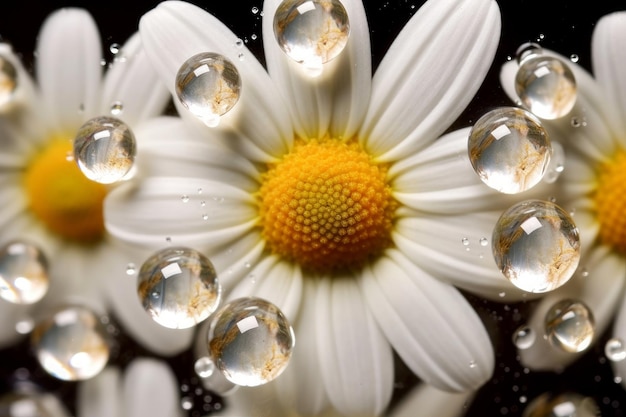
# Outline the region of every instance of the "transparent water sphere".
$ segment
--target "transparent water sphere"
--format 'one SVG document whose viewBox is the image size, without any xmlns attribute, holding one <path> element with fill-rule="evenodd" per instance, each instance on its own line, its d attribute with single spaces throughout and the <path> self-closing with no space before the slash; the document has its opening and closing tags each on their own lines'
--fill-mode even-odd
<svg viewBox="0 0 626 417">
<path fill-rule="evenodd" d="M 195 249 L 175 246 L 166 248 L 158 251 L 152 255 L 142 264 L 137 277 L 138 297 L 143 307 L 153 320 L 164 327 L 175 329 L 182 329 L 192 327 L 209 317 L 217 308 L 221 299 L 221 289 L 216 272 L 212 263 L 207 257 Z"/>
<path fill-rule="evenodd" d="M 515 79 L 515 90 L 523 106 L 540 118 L 550 120 L 560 118 L 568 114 L 575 105 L 577 96 L 577 87 L 575 77 L 568 64 L 554 57 L 540 54 L 534 54 L 521 61 Z"/>
<path fill-rule="evenodd" d="M 566 352 L 576 353 L 581 352 L 588 348 L 592 342 L 595 331 L 594 317 L 590 309 L 581 301 L 569 299 L 565 299 L 554 304 L 546 314 L 544 322 L 546 336 L 550 344 Z"/>
<path fill-rule="evenodd" d="M 580 259 L 580 239 L 579 232 L 570 215 L 553 202 L 538 200 L 527 200 L 516 204 L 502 213 L 494 228 L 492 236 L 492 251 L 496 264 L 506 278 L 517 287 L 525 291 L 536 293 L 551 291 L 565 284 L 575 272 Z"/>
<path fill-rule="evenodd" d="M 0 295 L 3 299 L 16 304 L 31 304 L 40 300 L 47 292 L 49 286 L 48 273 L 48 262 L 43 252 L 36 246 L 30 243 L 23 241 L 10 241 L 0 248 Z"/>
<path fill-rule="evenodd" d="M 586 397 L 576 393 L 569 392 L 565 392 L 557 395 L 550 393 L 543 393 L 528 404 L 523 413 L 523 417 L 595 417 L 600 416 L 598 407 L 594 400 L 590 397 Z"/>
<path fill-rule="evenodd" d="M 18 77 L 16 69 L 12 63 L 7 59 L 0 56 L 0 107 L 12 101 L 13 97 L 18 85 Z"/>
<path fill-rule="evenodd" d="M 527 325 L 521 325 L 513 334 L 513 342 L 515 346 L 519 349 L 527 349 L 531 347 L 534 343 L 536 339 L 536 335 L 534 331 Z"/>
<path fill-rule="evenodd" d="M 618 362 L 626 359 L 626 346 L 622 340 L 618 338 L 611 338 L 606 342 L 605 347 L 605 354 L 608 359 L 614 362 Z"/>
<path fill-rule="evenodd" d="M 119 119 L 113 117 L 103 116 L 90 119 L 81 126 L 74 140 L 73 148 L 74 152 L 74 158 L 84 175 L 91 180 L 103 184 L 110 184 L 122 180 L 130 171 L 134 163 L 136 152 L 136 142 L 135 137 L 129 126 Z"/>
<path fill-rule="evenodd" d="M 213 127 L 218 125 L 221 117 L 232 109 L 240 98 L 242 83 L 238 70 L 233 63 L 223 56 L 215 53 L 205 52 L 194 55 L 182 64 L 176 76 L 175 90 L 180 103 L 207 126 Z"/>
<path fill-rule="evenodd" d="M 264 384 L 273 380 L 281 374 L 288 365 L 295 343 L 295 337 L 288 321 L 280 309 L 273 304 L 262 299 L 252 297 L 237 299 L 223 306 L 212 316 L 208 333 L 208 346 L 209 356 L 215 365 L 231 383 L 242 386 L 256 386 Z"/>
<path fill-rule="evenodd" d="M 537 118 L 525 110 L 513 107 L 501 107 L 488 112 L 477 121 L 472 128 L 468 140 L 468 153 L 471 164 L 476 173 L 483 182 L 490 187 L 500 192 L 508 194 L 515 194 L 528 190 L 541 181 L 549 165 L 552 152 L 551 144 L 547 132 Z"/>
<path fill-rule="evenodd" d="M 277 8 L 273 21 L 274 33 L 279 46 L 290 58 L 310 69 L 321 69 L 322 65 L 337 57 L 344 49 L 349 39 L 350 27 L 349 18 L 346 10 L 339 0 L 284 0 Z"/>
<path fill-rule="evenodd" d="M 98 374 L 105 366 L 109 358 L 110 351 L 105 328 L 92 311 L 84 306 L 66 306 L 60 308 L 37 323 L 31 334 L 31 344 L 35 350 L 37 358 L 42 367 L 51 375 L 59 379 L 69 381 L 83 380 L 91 378 Z"/>
<path fill-rule="evenodd" d="M 40 392 L 34 389 L 26 389 L 6 393 L 0 396 L 0 416 L 7 417 L 70 417 L 71 415 L 58 397 L 50 393 Z"/>
</svg>

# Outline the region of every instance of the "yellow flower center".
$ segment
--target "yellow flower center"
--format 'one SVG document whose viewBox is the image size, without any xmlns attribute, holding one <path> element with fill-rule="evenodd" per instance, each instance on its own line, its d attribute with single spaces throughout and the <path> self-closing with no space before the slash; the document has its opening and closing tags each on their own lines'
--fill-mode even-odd
<svg viewBox="0 0 626 417">
<path fill-rule="evenodd" d="M 595 204 L 598 221 L 600 225 L 599 236 L 602 243 L 610 245 L 622 253 L 626 254 L 626 151 L 620 151 L 609 161 L 604 163 L 600 168 L 597 179 L 597 188 L 595 194 Z"/>
<path fill-rule="evenodd" d="M 394 214 L 397 204 L 386 181 L 387 167 L 373 163 L 369 155 L 354 141 L 346 142 L 329 138 L 318 140 L 297 140 L 293 150 L 279 162 L 270 166 L 264 175 L 259 195 L 260 213 L 263 235 L 270 250 L 311 270 L 327 272 L 358 267 L 390 246 Z"/>
<path fill-rule="evenodd" d="M 64 238 L 81 243 L 94 243 L 102 237 L 104 230 L 104 226 L 102 205 L 108 189 L 103 185 L 92 181 L 86 178 L 72 159 L 72 142 L 65 139 L 55 138 L 38 154 L 30 162 L 25 173 L 24 184 L 30 210 L 52 232 Z"/>
</svg>

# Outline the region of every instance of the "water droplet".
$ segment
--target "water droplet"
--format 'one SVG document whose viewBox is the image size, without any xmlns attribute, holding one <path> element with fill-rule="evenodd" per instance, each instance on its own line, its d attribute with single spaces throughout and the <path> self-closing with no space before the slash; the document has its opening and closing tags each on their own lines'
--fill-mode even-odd
<svg viewBox="0 0 626 417">
<path fill-rule="evenodd" d="M 503 193 L 513 194 L 528 190 L 537 184 L 542 178 L 549 164 L 551 155 L 551 147 L 549 138 L 547 133 L 537 118 L 525 110 L 513 107 L 503 107 L 489 111 L 478 120 L 472 128 L 468 140 L 468 153 L 470 161 L 475 171 L 481 180 L 490 187 Z"/>
<path fill-rule="evenodd" d="M 194 364 L 194 369 L 196 374 L 201 378 L 206 378 L 210 377 L 213 373 L 215 369 L 215 365 L 210 358 L 205 356 L 206 357 L 201 357 L 196 360 Z"/>
<path fill-rule="evenodd" d="M 184 247 L 167 247 L 151 255 L 143 264 L 140 269 L 137 282 L 139 298 L 143 307 L 153 320 L 165 327 L 176 329 L 189 328 L 206 319 L 217 307 L 220 301 L 221 289 L 216 272 L 210 260 L 203 254 L 193 249 Z M 158 297 L 153 296 L 156 291 Z"/>
<path fill-rule="evenodd" d="M 0 248 L 0 297 L 7 301 L 17 304 L 31 304 L 40 300 L 47 292 L 49 286 L 48 269 L 48 263 L 46 258 L 42 251 L 36 245 L 22 241 L 10 241 Z"/>
<path fill-rule="evenodd" d="M 626 347 L 621 339 L 617 338 L 611 338 L 606 342 L 605 347 L 605 354 L 608 359 L 614 362 L 622 361 L 622 360 L 626 359 Z"/>
<path fill-rule="evenodd" d="M 198 188 L 197 191 L 198 195 L 201 195 L 203 193 L 203 189 L 202 188 Z"/>
<path fill-rule="evenodd" d="M 519 402 L 523 404 L 527 402 L 527 397 L 525 396 L 520 396 L 519 398 Z"/>
<path fill-rule="evenodd" d="M 585 397 L 579 394 L 571 392 L 565 392 L 558 394 L 546 393 L 542 394 L 529 403 L 524 410 L 523 417 L 596 417 L 600 415 L 598 406 L 591 397 Z"/>
<path fill-rule="evenodd" d="M 516 60 L 518 64 L 521 64 L 525 59 L 536 56 L 540 55 L 544 52 L 541 46 L 536 43 L 530 42 L 526 42 L 519 46 L 515 54 Z"/>
<path fill-rule="evenodd" d="M 554 346 L 566 352 L 581 352 L 588 348 L 592 341 L 595 328 L 593 315 L 589 308 L 581 301 L 569 299 L 565 299 L 554 304 L 546 314 L 544 323 L 546 335 L 549 342 Z"/>
<path fill-rule="evenodd" d="M 479 239 L 480 246 L 486 247 L 484 246 L 487 246 L 489 244 L 488 239 L 484 237 L 483 237 Z"/>
<path fill-rule="evenodd" d="M 251 267 L 251 263 L 249 262 L 245 262 L 244 265 L 245 268 L 249 269 Z"/>
<path fill-rule="evenodd" d="M 190 199 L 188 195 L 183 195 L 181 196 L 181 200 L 184 204 L 185 203 L 189 202 Z"/>
<path fill-rule="evenodd" d="M 88 379 L 98 374 L 105 366 L 109 357 L 109 346 L 107 342 L 106 329 L 91 310 L 81 306 L 66 306 L 57 310 L 37 324 L 31 335 L 31 344 L 35 349 L 40 364 L 49 374 L 59 379 L 71 381 Z"/>
<path fill-rule="evenodd" d="M 202 215 L 202 219 L 204 220 L 208 220 L 209 216 L 207 213 L 203 213 Z"/>
<path fill-rule="evenodd" d="M 563 146 L 559 142 L 553 141 L 551 143 L 552 149 L 552 153 L 549 164 L 544 175 L 543 180 L 546 183 L 554 183 L 559 177 L 564 170 L 565 164 L 565 152 Z"/>
<path fill-rule="evenodd" d="M 613 380 L 614 382 L 614 383 L 618 384 L 622 382 L 622 377 L 618 376 L 615 376 Z"/>
<path fill-rule="evenodd" d="M 250 36 L 253 41 L 257 39 L 257 35 L 255 34 L 253 34 Z"/>
<path fill-rule="evenodd" d="M 549 56 L 540 55 L 525 59 L 520 64 L 515 80 L 515 86 L 516 92 L 521 101 L 522 105 L 537 116 L 544 119 L 556 119 L 564 116 L 570 112 L 576 103 L 577 91 L 576 81 L 572 72 L 568 65 L 559 59 Z"/>
<path fill-rule="evenodd" d="M 109 50 L 113 55 L 118 54 L 121 48 L 121 45 L 117 43 L 112 43 L 109 48 Z"/>
<path fill-rule="evenodd" d="M 570 55 L 570 59 L 573 63 L 577 63 L 579 60 L 579 56 L 576 54 L 572 54 Z"/>
<path fill-rule="evenodd" d="M 244 53 L 239 53 L 238 55 L 238 59 L 241 61 L 244 61 L 245 60 L 245 56 Z"/>
<path fill-rule="evenodd" d="M 212 361 L 228 380 L 236 385 L 247 386 L 258 386 L 271 381 L 280 375 L 289 363 L 295 341 L 293 331 L 288 321 L 279 308 L 267 301 L 257 298 L 240 298 L 229 303 L 220 308 L 212 317 L 208 334 L 208 350 Z"/>
<path fill-rule="evenodd" d="M 30 333 L 33 329 L 35 324 L 33 319 L 28 318 L 27 319 L 23 319 L 16 322 L 15 327 L 16 332 L 20 334 L 26 334 Z"/>
<path fill-rule="evenodd" d="M 527 349 L 531 347 L 534 343 L 536 339 L 536 335 L 534 331 L 530 327 L 526 325 L 521 325 L 513 334 L 513 342 L 515 346 L 519 349 Z"/>
<path fill-rule="evenodd" d="M 235 46 L 238 48 L 242 48 L 244 44 L 243 40 L 238 38 L 235 42 Z"/>
<path fill-rule="evenodd" d="M 472 359 L 469 363 L 469 367 L 472 368 L 472 369 L 477 367 L 477 363 L 473 360 Z"/>
<path fill-rule="evenodd" d="M 468 238 L 466 237 L 465 237 L 461 239 L 461 241 L 463 245 L 464 246 L 468 246 L 470 243 Z"/>
<path fill-rule="evenodd" d="M 193 400 L 189 397 L 184 397 L 182 398 L 181 399 L 181 406 L 183 409 L 184 410 L 191 410 L 193 407 Z"/>
<path fill-rule="evenodd" d="M 281 49 L 292 59 L 308 68 L 321 71 L 323 64 L 337 57 L 343 50 L 348 42 L 350 26 L 347 12 L 339 0 L 283 0 L 276 10 L 273 23 L 275 37 Z"/>
<path fill-rule="evenodd" d="M 498 295 L 499 297 L 504 298 L 506 296 L 506 292 L 502 291 L 503 292 L 499 292 Z"/>
<path fill-rule="evenodd" d="M 205 202 L 204 200 L 200 202 L 200 206 L 203 207 L 207 206 L 206 205 L 206 200 Z"/>
<path fill-rule="evenodd" d="M 123 103 L 119 101 L 118 101 L 111 103 L 110 113 L 114 116 L 118 116 L 122 114 L 123 112 Z"/>
<path fill-rule="evenodd" d="M 238 70 L 228 59 L 221 55 L 207 52 L 195 55 L 183 63 L 176 76 L 175 88 L 177 96 L 183 106 L 208 126 L 213 127 L 219 123 L 220 117 L 232 109 L 239 99 L 241 88 L 241 80 Z"/>
<path fill-rule="evenodd" d="M 74 157 L 84 175 L 91 180 L 104 184 L 110 184 L 122 180 L 130 171 L 133 166 L 136 152 L 136 141 L 133 133 L 127 125 L 119 119 L 111 117 L 97 117 L 89 120 L 81 126 L 74 140 Z"/>
<path fill-rule="evenodd" d="M 129 275 L 134 275 L 136 272 L 136 265 L 133 263 L 128 263 L 126 267 L 126 274 Z"/>
<path fill-rule="evenodd" d="M 18 85 L 18 77 L 17 72 L 14 66 L 10 61 L 5 58 L 0 56 L 0 107 L 8 103 L 13 99 L 15 91 Z"/>
<path fill-rule="evenodd" d="M 568 213 L 552 202 L 537 200 L 527 200 L 516 204 L 502 214 L 495 225 L 492 237 L 492 252 L 497 265 L 506 278 L 517 287 L 528 292 L 541 293 L 553 290 L 565 284 L 576 270 L 580 257 L 580 238 L 578 230 Z"/>
<path fill-rule="evenodd" d="M 257 14 L 259 11 L 258 7 L 252 7 L 251 11 L 252 11 L 253 14 Z"/>
</svg>

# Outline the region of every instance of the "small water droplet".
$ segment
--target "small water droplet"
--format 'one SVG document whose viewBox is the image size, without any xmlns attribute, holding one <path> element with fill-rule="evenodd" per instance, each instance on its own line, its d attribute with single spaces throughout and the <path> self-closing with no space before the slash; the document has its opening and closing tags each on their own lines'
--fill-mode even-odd
<svg viewBox="0 0 626 417">
<path fill-rule="evenodd" d="M 200 53 L 186 60 L 177 73 L 175 85 L 176 94 L 182 105 L 209 127 L 217 126 L 221 117 L 232 109 L 239 99 L 241 88 L 241 79 L 237 68 L 227 59 L 221 55 L 213 53 Z"/>
<path fill-rule="evenodd" d="M 461 240 L 461 242 L 463 245 L 464 246 L 468 246 L 470 243 L 468 238 L 467 237 L 463 237 Z"/>
<path fill-rule="evenodd" d="M 122 180 L 131 170 L 134 164 L 136 149 L 136 142 L 134 134 L 126 124 L 120 120 L 112 117 L 97 117 L 87 121 L 79 130 L 74 140 L 73 148 L 74 152 L 74 157 L 84 175 L 91 180 L 104 184 L 110 184 Z"/>
<path fill-rule="evenodd" d="M 136 265 L 133 263 L 128 263 L 126 267 L 126 274 L 129 275 L 134 275 L 136 272 Z"/>
<path fill-rule="evenodd" d="M 580 238 L 578 230 L 568 213 L 554 203 L 540 200 L 527 200 L 514 205 L 502 214 L 495 225 L 492 237 L 492 251 L 496 264 L 506 278 L 519 288 L 527 292 L 541 293 L 553 290 L 565 284 L 576 270 L 580 257 Z"/>
<path fill-rule="evenodd" d="M 249 262 L 245 262 L 244 265 L 245 268 L 249 269 L 251 267 L 251 263 Z"/>
<path fill-rule="evenodd" d="M 538 42 L 544 40 L 545 38 L 545 34 L 541 33 L 540 33 L 537 38 L 537 40 Z"/>
<path fill-rule="evenodd" d="M 258 7 L 252 7 L 251 11 L 252 11 L 253 14 L 257 14 L 259 11 Z"/>
<path fill-rule="evenodd" d="M 595 331 L 594 319 L 591 310 L 581 301 L 569 299 L 565 299 L 554 304 L 546 314 L 544 323 L 545 327 L 545 333 L 550 344 L 566 352 L 581 352 L 588 348 L 592 341 Z"/>
<path fill-rule="evenodd" d="M 123 103 L 120 101 L 116 101 L 111 104 L 110 113 L 114 116 L 118 116 L 122 114 L 123 112 Z"/>
<path fill-rule="evenodd" d="M 520 396 L 519 401 L 519 402 L 523 404 L 527 402 L 527 397 L 525 396 Z"/>
<path fill-rule="evenodd" d="M 489 244 L 488 239 L 484 237 L 483 237 L 479 239 L 480 246 L 486 247 L 484 246 L 487 246 Z"/>
<path fill-rule="evenodd" d="M 321 71 L 323 64 L 337 57 L 344 49 L 348 41 L 350 30 L 350 25 L 347 12 L 339 0 L 283 0 L 278 7 L 275 14 L 273 23 L 274 33 L 279 46 L 290 58 L 315 71 Z"/>
<path fill-rule="evenodd" d="M 594 400 L 590 397 L 586 397 L 573 392 L 564 392 L 559 394 L 549 393 L 545 393 L 540 395 L 531 401 L 525 409 L 523 413 L 524 417 L 595 417 L 600 416 L 600 411 Z"/>
<path fill-rule="evenodd" d="M 245 60 L 245 56 L 244 53 L 239 53 L 238 56 L 239 61 L 243 61 Z"/>
<path fill-rule="evenodd" d="M 18 84 L 18 78 L 17 71 L 12 63 L 4 57 L 0 57 L 0 106 L 3 106 L 13 100 L 15 91 L 16 91 Z"/>
<path fill-rule="evenodd" d="M 189 397 L 182 397 L 181 400 L 181 407 L 185 410 L 187 411 L 192 409 L 194 404 L 192 399 Z"/>
<path fill-rule="evenodd" d="M 626 347 L 622 339 L 618 338 L 611 338 L 606 342 L 605 347 L 605 354 L 608 359 L 614 362 L 618 362 L 626 359 Z"/>
<path fill-rule="evenodd" d="M 33 329 L 35 325 L 34 320 L 30 318 L 25 318 L 27 319 L 23 319 L 16 322 L 15 327 L 16 332 L 20 334 L 26 334 L 30 333 Z"/>
<path fill-rule="evenodd" d="M 551 141 L 552 153 L 549 164 L 543 177 L 543 181 L 546 183 L 554 183 L 559 177 L 564 170 L 565 166 L 565 152 L 563 146 L 559 142 Z"/>
<path fill-rule="evenodd" d="M 618 376 L 615 376 L 613 380 L 614 382 L 614 383 L 618 384 L 622 382 L 622 377 Z"/>
<path fill-rule="evenodd" d="M 190 198 L 188 195 L 183 195 L 181 196 L 181 200 L 184 204 L 185 203 L 189 202 Z"/>
<path fill-rule="evenodd" d="M 515 346 L 519 349 L 527 349 L 531 347 L 534 343 L 536 339 L 536 335 L 534 331 L 530 327 L 526 325 L 521 325 L 513 334 L 513 342 Z"/>
<path fill-rule="evenodd" d="M 502 193 L 513 194 L 528 190 L 540 182 L 549 164 L 551 155 L 551 147 L 549 138 L 547 133 L 537 118 L 525 110 L 513 107 L 503 107 L 489 111 L 478 120 L 471 129 L 468 141 L 468 155 L 473 168 L 481 180 L 490 187 Z"/>
<path fill-rule="evenodd" d="M 121 45 L 117 43 L 112 43 L 109 48 L 109 51 L 114 55 L 118 54 L 121 49 Z"/>
<path fill-rule="evenodd" d="M 524 107 L 542 119 L 556 119 L 567 115 L 572 109 L 576 103 L 577 91 L 576 81 L 572 72 L 568 65 L 559 59 L 549 56 L 538 55 L 540 56 L 530 57 L 522 61 L 518 69 L 515 80 L 515 90 Z"/>
<path fill-rule="evenodd" d="M 72 151 L 68 151 L 65 157 L 66 161 L 70 162 L 74 161 L 74 156 Z"/>
<path fill-rule="evenodd" d="M 584 278 L 588 277 L 589 276 L 589 272 L 586 268 L 582 268 L 580 272 L 581 276 Z"/>
<path fill-rule="evenodd" d="M 238 38 L 235 42 L 235 46 L 238 48 L 242 48 L 244 44 L 243 40 Z"/>
<path fill-rule="evenodd" d="M 579 60 L 579 56 L 576 54 L 572 54 L 570 55 L 570 59 L 573 63 L 577 63 Z"/>
<path fill-rule="evenodd" d="M 197 191 L 198 195 L 201 195 L 203 193 L 203 189 L 202 188 L 198 188 Z"/>
<path fill-rule="evenodd" d="M 24 241 L 15 240 L 7 243 L 0 248 L 0 297 L 9 302 L 16 304 L 32 304 L 37 302 L 42 299 L 49 289 L 48 262 L 42 250 L 34 244 Z"/>
<path fill-rule="evenodd" d="M 253 41 L 257 39 L 257 35 L 255 34 L 251 34 L 251 35 L 250 37 L 252 41 L 253 39 Z"/>
<path fill-rule="evenodd" d="M 207 213 L 203 213 L 205 214 L 202 214 L 202 219 L 204 220 L 208 220 L 209 216 Z"/>
<path fill-rule="evenodd" d="M 502 291 L 503 292 L 499 292 L 498 295 L 499 297 L 504 298 L 506 296 L 506 292 Z"/>
<path fill-rule="evenodd" d="M 477 365 L 476 361 L 472 360 L 469 363 L 469 367 L 472 368 L 472 369 L 477 367 Z"/>
<path fill-rule="evenodd" d="M 208 378 L 213 374 L 215 367 L 214 363 L 212 362 L 210 358 L 205 356 L 206 357 L 201 357 L 196 360 L 194 364 L 194 370 L 196 374 L 201 378 Z"/>
<path fill-rule="evenodd" d="M 206 203 L 204 200 L 200 202 L 200 206 L 203 207 L 207 206 L 206 205 Z"/>
<path fill-rule="evenodd" d="M 142 265 L 139 272 L 137 282 L 137 289 L 140 302 L 151 318 L 162 326 L 175 329 L 190 328 L 207 318 L 218 306 L 221 296 L 221 288 L 217 278 L 217 274 L 210 260 L 201 253 L 193 249 L 184 247 L 168 247 L 152 254 Z M 155 292 L 159 292 L 158 303 L 149 296 Z"/>
</svg>

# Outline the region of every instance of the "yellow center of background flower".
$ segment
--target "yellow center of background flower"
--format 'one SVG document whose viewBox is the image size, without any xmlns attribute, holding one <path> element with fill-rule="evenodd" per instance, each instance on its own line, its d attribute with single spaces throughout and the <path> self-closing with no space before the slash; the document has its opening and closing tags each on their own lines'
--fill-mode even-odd
<svg viewBox="0 0 626 417">
<path fill-rule="evenodd" d="M 320 140 L 297 140 L 293 150 L 279 162 L 271 166 L 264 175 L 259 195 L 261 219 L 264 239 L 271 251 L 297 263 L 306 269 L 325 272 L 358 267 L 390 245 L 394 214 L 397 204 L 386 181 L 387 167 L 373 163 L 369 155 L 354 141 L 346 142 L 328 138 Z"/>
<path fill-rule="evenodd" d="M 83 243 L 91 243 L 100 239 L 104 231 L 104 226 L 102 205 L 108 189 L 103 185 L 92 181 L 86 178 L 72 159 L 72 144 L 70 140 L 55 138 L 29 163 L 24 179 L 24 185 L 28 200 L 30 210 L 52 232 L 63 238 Z"/>
<path fill-rule="evenodd" d="M 599 171 L 597 179 L 597 188 L 595 194 L 595 202 L 597 214 L 597 219 L 600 225 L 599 236 L 602 243 L 610 245 L 622 253 L 626 254 L 626 151 L 619 151 L 611 160 L 603 164 Z"/>
</svg>

